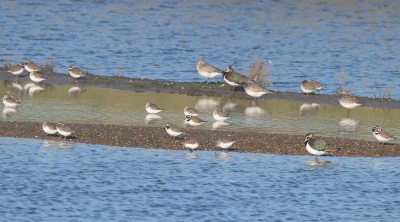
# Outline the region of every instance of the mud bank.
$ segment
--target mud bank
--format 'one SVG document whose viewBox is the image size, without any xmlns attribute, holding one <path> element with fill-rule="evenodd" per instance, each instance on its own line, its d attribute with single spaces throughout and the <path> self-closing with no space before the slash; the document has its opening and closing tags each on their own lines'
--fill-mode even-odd
<svg viewBox="0 0 400 222">
<path fill-rule="evenodd" d="M 164 128 L 160 127 L 145 127 L 95 124 L 67 124 L 76 132 L 75 137 L 66 139 L 56 136 L 48 136 L 43 132 L 41 127 L 42 123 L 28 122 L 0 122 L 0 137 L 6 137 L 27 138 L 64 141 L 124 147 L 135 147 L 178 150 L 183 150 L 182 142 L 186 139 L 196 139 L 199 141 L 201 150 L 220 150 L 215 144 L 218 139 L 223 138 L 237 141 L 232 147 L 233 151 L 272 154 L 301 155 L 309 155 L 305 149 L 304 144 L 304 135 L 298 135 L 276 134 L 253 132 L 240 132 L 190 129 L 184 129 L 185 134 L 184 138 L 174 139 L 166 133 Z M 371 157 L 400 157 L 400 143 L 382 145 L 378 142 L 340 138 L 328 137 L 322 137 L 332 146 L 340 148 L 338 152 L 333 153 L 334 156 Z"/>
</svg>

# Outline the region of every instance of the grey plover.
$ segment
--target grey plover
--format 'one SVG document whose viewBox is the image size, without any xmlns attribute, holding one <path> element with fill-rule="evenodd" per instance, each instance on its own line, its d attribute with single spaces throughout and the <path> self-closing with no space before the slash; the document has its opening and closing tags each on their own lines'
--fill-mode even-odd
<svg viewBox="0 0 400 222">
<path fill-rule="evenodd" d="M 342 91 L 339 96 L 339 98 L 338 100 L 340 105 L 345 108 L 350 109 L 356 108 L 357 107 L 361 105 L 362 105 L 359 99 L 356 97 L 352 95 L 345 91 Z"/>
<path fill-rule="evenodd" d="M 199 115 L 199 111 L 197 109 L 186 106 L 184 109 L 184 114 L 185 116 L 189 115 L 193 116 L 197 116 Z"/>
<path fill-rule="evenodd" d="M 183 134 L 184 134 L 184 132 L 174 125 L 172 124 L 167 124 L 165 128 L 166 132 L 175 139 L 177 137 Z"/>
<path fill-rule="evenodd" d="M 217 146 L 223 149 L 227 149 L 231 148 L 231 146 L 237 141 L 234 141 L 226 139 L 221 139 L 217 141 L 216 146 Z"/>
<path fill-rule="evenodd" d="M 305 80 L 301 82 L 301 88 L 303 92 L 303 93 L 307 94 L 307 95 L 315 92 L 325 88 L 324 86 L 323 86 L 318 82 L 314 80 L 309 80 L 311 81 Z"/>
<path fill-rule="evenodd" d="M 321 83 L 319 83 L 319 82 L 315 80 L 312 80 L 310 81 L 312 85 L 313 85 L 317 92 L 318 91 L 319 91 L 326 88 L 325 86 L 321 85 Z"/>
<path fill-rule="evenodd" d="M 67 126 L 63 123 L 58 123 L 56 126 L 57 131 L 62 137 L 63 135 L 65 139 L 73 134 L 74 132 L 71 128 Z"/>
<path fill-rule="evenodd" d="M 393 139 L 397 139 L 393 135 L 382 129 L 381 127 L 377 126 L 373 126 L 372 128 L 372 132 L 375 137 L 378 141 L 382 142 L 382 145 L 386 142 Z"/>
<path fill-rule="evenodd" d="M 333 147 L 331 147 L 329 146 L 327 142 L 324 141 L 319 139 L 316 139 L 312 136 L 314 135 L 310 133 L 305 136 L 304 144 L 306 148 L 306 149 L 309 153 L 318 157 L 318 156 L 325 155 L 329 152 L 337 151 L 341 149 Z"/>
<path fill-rule="evenodd" d="M 271 92 L 264 88 L 254 83 L 246 83 L 244 86 L 245 92 L 250 96 L 254 98 L 258 98 L 268 93 L 272 93 Z"/>
<path fill-rule="evenodd" d="M 192 152 L 199 147 L 199 145 L 198 141 L 194 139 L 189 139 L 191 140 L 186 140 L 183 142 L 183 146 L 188 149 L 189 149 L 190 152 Z"/>
<path fill-rule="evenodd" d="M 147 112 L 151 114 L 155 114 L 160 112 L 164 110 L 160 108 L 155 104 L 153 104 L 149 102 L 147 102 L 145 108 Z"/>
<path fill-rule="evenodd" d="M 54 135 L 58 133 L 58 131 L 55 124 L 52 124 L 46 121 L 45 121 L 42 126 L 43 131 L 48 135 Z"/>
<path fill-rule="evenodd" d="M 206 78 L 207 78 L 207 83 L 210 78 L 213 78 L 217 76 L 222 76 L 224 72 L 222 71 L 224 70 L 219 69 L 216 67 L 210 64 L 209 64 L 203 60 L 199 60 L 197 63 L 196 68 L 200 75 Z"/>
</svg>

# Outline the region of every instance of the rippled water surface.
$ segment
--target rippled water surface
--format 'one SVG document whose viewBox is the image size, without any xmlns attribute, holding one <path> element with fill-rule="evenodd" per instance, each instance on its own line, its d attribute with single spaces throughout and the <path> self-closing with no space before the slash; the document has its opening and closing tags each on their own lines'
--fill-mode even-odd
<svg viewBox="0 0 400 222">
<path fill-rule="evenodd" d="M 321 158 L 318 163 L 313 156 L 287 156 L 235 153 L 224 153 L 200 151 L 190 154 L 183 151 L 174 151 L 133 148 L 120 148 L 96 145 L 76 144 L 25 139 L 0 138 L 0 172 L 2 176 L 0 183 L 0 214 L 3 221 L 84 221 L 216 221 L 278 221 L 396 221 L 400 216 L 399 203 L 400 164 L 397 158 L 345 158 L 331 157 Z"/>
<path fill-rule="evenodd" d="M 276 1 L 103 1 L 37 1 L 29 2 L 18 0 L 2 1 L 0 8 L 2 12 L 0 27 L 0 62 L 10 60 L 14 63 L 28 58 L 40 64 L 50 59 L 56 61 L 55 71 L 66 73 L 69 65 L 74 64 L 92 73 L 103 75 L 118 75 L 182 81 L 203 81 L 195 69 L 195 63 L 201 57 L 222 69 L 231 64 L 242 72 L 246 73 L 251 63 L 257 60 L 272 60 L 271 90 L 300 91 L 299 84 L 303 79 L 316 78 L 329 87 L 324 93 L 334 93 L 341 83 L 357 95 L 400 98 L 399 64 L 400 3 L 396 1 L 292 1 L 288 0 Z"/>
</svg>

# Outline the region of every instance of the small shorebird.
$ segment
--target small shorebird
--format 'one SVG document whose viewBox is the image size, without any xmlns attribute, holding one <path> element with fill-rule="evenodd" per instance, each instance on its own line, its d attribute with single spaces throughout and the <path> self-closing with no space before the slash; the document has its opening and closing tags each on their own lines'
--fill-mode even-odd
<svg viewBox="0 0 400 222">
<path fill-rule="evenodd" d="M 184 114 L 185 116 L 189 115 L 193 116 L 197 116 L 199 115 L 199 111 L 197 109 L 186 106 L 184 109 Z"/>
<path fill-rule="evenodd" d="M 222 121 L 226 120 L 230 118 L 230 114 L 228 112 L 219 110 L 220 109 L 215 109 L 213 112 L 213 118 L 218 121 Z"/>
<path fill-rule="evenodd" d="M 48 135 L 54 135 L 58 133 L 58 131 L 56 127 L 56 125 L 54 125 L 46 121 L 45 121 L 42 126 L 43 131 Z"/>
<path fill-rule="evenodd" d="M 71 65 L 69 68 L 69 75 L 73 77 L 74 80 L 76 80 L 80 78 L 85 77 L 87 75 L 86 72 L 85 72 L 78 68 L 74 65 Z"/>
<path fill-rule="evenodd" d="M 339 100 L 338 100 L 341 106 L 348 109 L 352 109 L 357 107 L 361 105 L 360 101 L 354 96 L 347 93 L 349 92 L 343 91 L 342 91 L 339 96 Z"/>
<path fill-rule="evenodd" d="M 36 65 L 36 64 L 29 60 L 27 60 L 24 65 L 24 69 L 28 72 L 30 73 L 35 71 L 39 71 L 41 70 L 39 66 Z"/>
<path fill-rule="evenodd" d="M 384 145 L 384 143 L 392 139 L 396 139 L 396 137 L 395 137 L 386 131 L 384 131 L 381 127 L 377 126 L 373 126 L 372 128 L 372 132 L 376 139 L 383 143 L 381 144 Z"/>
<path fill-rule="evenodd" d="M 72 131 L 70 127 L 67 126 L 63 123 L 58 123 L 56 126 L 57 132 L 66 139 L 66 138 L 74 133 L 74 131 Z"/>
<path fill-rule="evenodd" d="M 228 66 L 225 70 L 223 74 L 224 80 L 226 83 L 233 87 L 233 92 L 235 88 L 237 86 L 242 86 L 247 83 L 251 82 L 248 77 L 245 76 L 233 70 L 232 66 Z"/>
<path fill-rule="evenodd" d="M 147 112 L 151 114 L 155 114 L 160 112 L 164 110 L 162 109 L 161 109 L 156 105 L 149 102 L 147 102 L 145 108 Z"/>
<path fill-rule="evenodd" d="M 186 140 L 183 142 L 183 146 L 188 149 L 189 149 L 190 152 L 192 152 L 199 147 L 199 144 L 197 140 L 192 139 L 190 140 Z"/>
<path fill-rule="evenodd" d="M 230 148 L 236 141 L 233 141 L 225 139 L 221 139 L 217 141 L 216 146 L 217 146 L 223 149 L 227 149 L 226 150 Z"/>
<path fill-rule="evenodd" d="M 19 104 L 20 106 L 21 101 L 20 99 L 13 95 L 8 92 L 6 92 L 5 96 L 4 94 L 3 100 L 2 100 L 4 105 L 6 106 L 4 107 L 9 107 L 16 108 Z"/>
<path fill-rule="evenodd" d="M 197 126 L 201 125 L 207 121 L 203 121 L 203 120 L 196 116 L 186 115 L 186 120 L 185 118 L 186 123 L 187 123 L 191 126 Z"/>
<path fill-rule="evenodd" d="M 207 63 L 203 60 L 199 60 L 197 63 L 196 68 L 200 75 L 206 78 L 207 78 L 207 83 L 210 78 L 214 78 L 216 76 L 222 76 L 224 72 L 221 70 L 212 65 Z"/>
<path fill-rule="evenodd" d="M 268 93 L 272 93 L 271 92 L 264 88 L 256 84 L 252 83 L 247 83 L 244 85 L 244 89 L 247 94 L 252 97 L 257 98 L 258 98 Z"/>
<path fill-rule="evenodd" d="M 17 79 L 18 77 L 24 70 L 24 64 L 21 62 L 19 62 L 19 63 L 9 68 L 7 71 L 8 72 L 16 76 Z"/>
<path fill-rule="evenodd" d="M 29 76 L 32 81 L 36 83 L 38 83 L 45 80 L 47 79 L 41 75 L 43 74 L 39 73 L 41 72 L 36 71 L 32 71 Z"/>
<path fill-rule="evenodd" d="M 309 133 L 311 134 L 307 134 L 305 137 L 304 143 L 307 151 L 311 154 L 316 156 L 318 160 L 318 156 L 324 155 L 328 153 L 326 152 L 331 152 L 341 150 L 338 148 L 329 147 L 329 146 L 325 141 L 318 139 L 313 138 L 313 134 Z"/>
<path fill-rule="evenodd" d="M 165 128 L 166 132 L 175 139 L 176 137 L 181 135 L 185 133 L 183 132 L 177 127 L 172 124 L 167 124 Z"/>
<path fill-rule="evenodd" d="M 326 87 L 322 85 L 318 82 L 314 80 L 309 81 L 311 82 L 316 90 L 317 91 L 319 91 L 326 88 Z"/>
<path fill-rule="evenodd" d="M 321 91 L 319 90 L 326 88 L 323 86 L 318 82 L 314 80 L 309 80 L 311 81 L 305 80 L 301 83 L 301 88 L 303 92 L 304 93 L 308 95 L 308 94 L 313 93 L 316 91 Z"/>
</svg>

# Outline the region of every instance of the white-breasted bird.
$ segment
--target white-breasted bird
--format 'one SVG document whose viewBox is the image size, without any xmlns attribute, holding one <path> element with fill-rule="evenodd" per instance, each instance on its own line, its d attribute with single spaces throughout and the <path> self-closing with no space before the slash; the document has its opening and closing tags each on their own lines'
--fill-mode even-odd
<svg viewBox="0 0 400 222">
<path fill-rule="evenodd" d="M 310 133 L 305 136 L 304 144 L 306 149 L 309 153 L 318 157 L 318 156 L 325 155 L 329 152 L 337 151 L 341 149 L 338 149 L 340 148 L 330 147 L 326 141 L 320 139 L 316 139 L 312 136 L 314 135 Z"/>
<path fill-rule="evenodd" d="M 201 76 L 207 78 L 207 83 L 210 78 L 213 78 L 217 76 L 222 76 L 224 72 L 224 71 L 208 63 L 201 59 L 201 60 L 198 61 L 196 66 L 197 70 Z"/>
<path fill-rule="evenodd" d="M 172 124 L 167 124 L 165 128 L 166 132 L 175 139 L 177 137 L 183 134 L 184 134 L 184 132 L 174 125 Z"/>
<path fill-rule="evenodd" d="M 372 132 L 375 137 L 378 141 L 382 142 L 382 145 L 386 142 L 393 139 L 397 139 L 393 135 L 386 131 L 381 128 L 382 127 L 377 126 L 373 126 L 372 128 Z"/>
<path fill-rule="evenodd" d="M 160 112 L 164 110 L 160 108 L 155 104 L 153 104 L 149 102 L 147 102 L 145 108 L 147 112 L 151 114 L 155 114 Z"/>
</svg>

